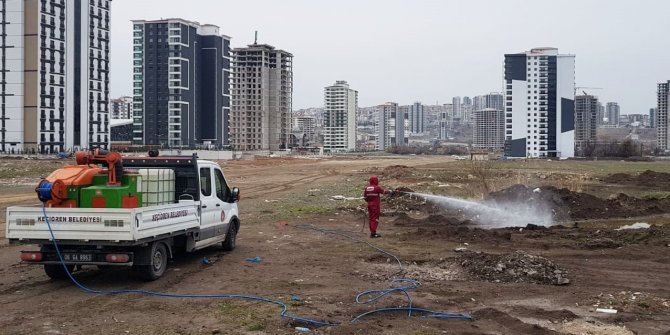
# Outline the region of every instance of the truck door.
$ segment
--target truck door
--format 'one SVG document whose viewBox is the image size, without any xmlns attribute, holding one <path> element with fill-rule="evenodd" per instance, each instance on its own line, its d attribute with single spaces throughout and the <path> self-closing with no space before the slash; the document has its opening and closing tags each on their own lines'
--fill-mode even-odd
<svg viewBox="0 0 670 335">
<path fill-rule="evenodd" d="M 214 174 L 214 178 L 216 197 L 217 202 L 216 206 L 220 211 L 220 223 L 224 225 L 224 232 L 227 232 L 231 217 L 235 214 L 234 212 L 235 205 L 230 202 L 231 191 L 227 184 L 225 179 L 221 170 L 217 168 L 213 169 Z"/>
<path fill-rule="evenodd" d="M 201 226 L 198 240 L 202 241 L 214 238 L 218 235 L 225 233 L 221 226 L 217 228 L 217 225 L 221 225 L 220 220 L 220 214 L 221 212 L 219 202 L 213 189 L 213 172 L 211 167 L 200 167 L 200 190 L 201 194 L 200 198 L 201 206 Z"/>
</svg>

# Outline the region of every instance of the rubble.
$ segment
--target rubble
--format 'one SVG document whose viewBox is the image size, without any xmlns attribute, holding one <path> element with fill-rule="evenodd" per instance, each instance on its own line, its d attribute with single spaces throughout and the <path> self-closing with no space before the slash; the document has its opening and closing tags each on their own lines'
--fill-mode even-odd
<svg viewBox="0 0 670 335">
<path fill-rule="evenodd" d="M 461 265 L 469 274 L 477 279 L 494 282 L 516 283 L 521 282 L 549 285 L 568 285 L 570 281 L 567 276 L 567 271 L 561 269 L 558 265 L 546 258 L 529 254 L 522 251 L 518 251 L 513 253 L 496 255 L 479 252 L 464 252 L 457 257 Z"/>
<path fill-rule="evenodd" d="M 665 314 L 670 313 L 670 299 L 660 297 L 646 292 L 630 291 L 621 291 L 614 293 L 601 293 L 596 297 L 590 299 L 585 303 L 591 306 L 597 311 L 600 309 L 609 309 L 627 313 L 660 313 Z"/>
</svg>

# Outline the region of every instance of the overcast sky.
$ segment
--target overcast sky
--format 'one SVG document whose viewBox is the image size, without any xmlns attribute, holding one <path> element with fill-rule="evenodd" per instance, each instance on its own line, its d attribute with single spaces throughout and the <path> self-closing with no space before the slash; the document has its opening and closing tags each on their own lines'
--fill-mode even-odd
<svg viewBox="0 0 670 335">
<path fill-rule="evenodd" d="M 155 19 L 177 17 L 220 26 L 222 33 L 232 37 L 231 46 L 240 47 L 252 43 L 254 31 L 259 30 L 259 41 L 294 53 L 294 109 L 323 106 L 323 87 L 345 79 L 359 92 L 359 106 L 370 106 L 392 101 L 405 105 L 419 100 L 425 104 L 448 103 L 453 96 L 471 96 L 501 91 L 503 55 L 541 46 L 558 47 L 559 53 L 576 54 L 576 86 L 598 87 L 602 90 L 584 90 L 598 95 L 603 102 L 618 101 L 623 114 L 644 113 L 656 105 L 656 84 L 670 79 L 670 1 L 664 0 L 458 0 L 253 0 L 222 1 L 218 0 L 112 0 L 112 96 L 131 95 L 132 19 Z"/>
</svg>

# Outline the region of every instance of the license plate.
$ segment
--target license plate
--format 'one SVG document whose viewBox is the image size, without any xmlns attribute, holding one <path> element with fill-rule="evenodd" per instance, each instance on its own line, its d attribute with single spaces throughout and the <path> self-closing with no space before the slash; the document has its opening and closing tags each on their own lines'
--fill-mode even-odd
<svg viewBox="0 0 670 335">
<path fill-rule="evenodd" d="M 75 262 L 90 262 L 94 259 L 92 254 L 78 254 L 66 253 L 62 255 L 64 261 Z"/>
</svg>

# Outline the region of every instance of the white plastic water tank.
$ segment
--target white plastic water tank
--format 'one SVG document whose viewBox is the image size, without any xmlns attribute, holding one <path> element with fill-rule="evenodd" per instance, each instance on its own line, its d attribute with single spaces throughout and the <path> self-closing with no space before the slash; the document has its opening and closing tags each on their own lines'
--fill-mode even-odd
<svg viewBox="0 0 670 335">
<path fill-rule="evenodd" d="M 167 204 L 174 203 L 175 189 L 175 175 L 173 169 L 138 169 L 142 179 L 141 190 L 142 193 L 143 207 Z"/>
</svg>

